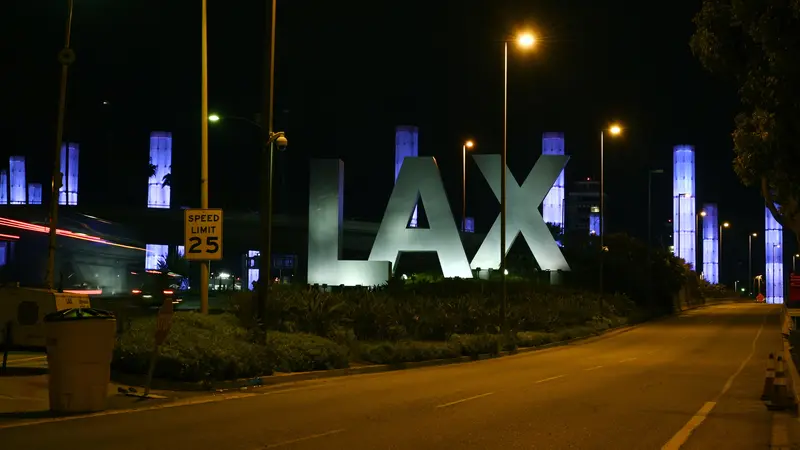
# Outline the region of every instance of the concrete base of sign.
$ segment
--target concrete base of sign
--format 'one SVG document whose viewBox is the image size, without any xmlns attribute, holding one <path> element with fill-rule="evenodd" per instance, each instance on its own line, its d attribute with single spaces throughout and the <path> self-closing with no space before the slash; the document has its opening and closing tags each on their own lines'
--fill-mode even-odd
<svg viewBox="0 0 800 450">
<path fill-rule="evenodd" d="M 553 286 L 561 285 L 563 282 L 563 276 L 562 272 L 558 271 L 551 271 L 549 272 L 550 278 L 550 285 Z"/>
</svg>

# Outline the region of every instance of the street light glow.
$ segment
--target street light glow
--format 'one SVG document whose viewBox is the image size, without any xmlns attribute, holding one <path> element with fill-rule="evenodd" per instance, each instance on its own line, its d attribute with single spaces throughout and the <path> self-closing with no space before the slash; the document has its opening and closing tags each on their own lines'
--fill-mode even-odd
<svg viewBox="0 0 800 450">
<path fill-rule="evenodd" d="M 621 126 L 615 124 L 609 127 L 609 133 L 614 136 L 621 134 L 622 130 Z"/>
<path fill-rule="evenodd" d="M 212 114 L 208 116 L 208 120 L 211 122 L 217 122 L 220 120 L 220 116 L 216 114 Z"/>
<path fill-rule="evenodd" d="M 465 142 L 465 147 L 468 148 L 473 148 L 474 146 L 474 142 L 471 140 L 469 140 Z"/>
<path fill-rule="evenodd" d="M 756 233 L 752 233 L 752 235 L 753 237 L 757 237 L 759 235 Z"/>
<path fill-rule="evenodd" d="M 704 211 L 701 211 L 700 214 L 701 217 L 704 217 L 708 214 Z"/>
<path fill-rule="evenodd" d="M 722 226 L 725 228 L 726 228 L 730 227 L 730 223 L 728 222 L 724 222 Z"/>
<path fill-rule="evenodd" d="M 530 48 L 534 46 L 536 42 L 535 36 L 529 32 L 520 34 L 517 38 L 517 43 L 519 47 L 524 48 Z"/>
</svg>

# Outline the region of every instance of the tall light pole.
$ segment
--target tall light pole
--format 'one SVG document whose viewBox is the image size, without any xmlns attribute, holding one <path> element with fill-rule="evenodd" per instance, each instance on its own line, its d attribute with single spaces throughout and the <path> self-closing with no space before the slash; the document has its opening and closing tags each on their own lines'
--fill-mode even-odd
<svg viewBox="0 0 800 450">
<path fill-rule="evenodd" d="M 792 258 L 792 272 L 795 273 L 796 273 L 796 260 L 799 256 L 800 258 L 800 254 L 794 254 Z"/>
<path fill-rule="evenodd" d="M 46 272 L 46 283 L 48 289 L 54 289 L 55 269 L 55 261 L 58 214 L 59 191 L 62 184 L 63 176 L 60 165 L 61 148 L 63 139 L 66 102 L 68 67 L 75 59 L 75 53 L 70 47 L 74 0 L 68 0 L 68 13 L 66 23 L 64 46 L 58 55 L 58 59 L 61 64 L 61 73 L 56 134 L 56 141 L 51 184 L 51 206 L 49 222 L 49 233 L 48 262 Z"/>
<path fill-rule="evenodd" d="M 722 259 L 722 250 L 723 230 L 730 227 L 730 222 L 725 222 L 719 225 L 719 238 L 718 257 L 718 261 L 719 281 L 722 285 L 722 265 L 721 267 Z"/>
<path fill-rule="evenodd" d="M 651 252 L 652 254 L 652 174 L 662 174 L 665 172 L 661 169 L 651 169 L 648 173 L 648 201 L 647 224 L 647 265 L 648 283 L 651 287 L 648 291 L 648 300 L 652 301 L 651 295 L 652 291 L 652 259 Z"/>
<path fill-rule="evenodd" d="M 508 47 L 509 41 L 507 38 L 504 42 L 504 58 L 503 62 L 504 76 L 503 105 L 503 143 L 501 157 L 501 200 L 500 223 L 501 227 L 500 234 L 500 250 L 501 254 L 500 265 L 500 271 L 502 283 L 502 300 L 500 312 L 503 330 L 507 332 L 507 295 L 506 274 L 507 270 L 506 265 L 506 232 L 507 200 L 506 178 L 507 154 L 508 82 Z M 519 47 L 525 49 L 531 49 L 536 43 L 536 38 L 532 33 L 526 32 L 518 35 L 515 40 Z"/>
<path fill-rule="evenodd" d="M 600 312 L 602 313 L 603 306 L 602 303 L 602 296 L 604 289 L 604 254 L 605 250 L 604 239 L 604 222 L 605 204 L 604 175 L 604 143 L 606 130 L 600 130 L 600 187 L 599 212 L 600 256 L 599 290 L 600 296 Z M 621 134 L 622 130 L 620 125 L 614 124 L 609 127 L 607 131 L 612 136 L 617 136 Z"/>
<path fill-rule="evenodd" d="M 700 257 L 697 255 L 703 256 L 703 234 L 700 228 L 700 218 L 705 218 L 707 214 L 703 209 L 696 215 L 695 232 L 695 271 L 697 271 L 699 265 L 701 277 L 705 278 L 702 269 L 702 265 L 700 265 Z"/>
<path fill-rule="evenodd" d="M 462 212 L 461 231 L 464 232 L 466 231 L 466 159 L 467 149 L 472 149 L 474 146 L 474 142 L 471 140 L 467 140 L 464 144 L 462 148 Z"/>
<path fill-rule="evenodd" d="M 268 50 L 265 67 L 268 73 L 268 85 L 265 99 L 264 130 L 266 130 L 268 147 L 262 152 L 261 197 L 260 218 L 262 233 L 259 262 L 259 284 L 261 288 L 257 290 L 258 300 L 257 311 L 262 327 L 265 326 L 266 313 L 270 287 L 272 280 L 272 218 L 273 207 L 272 202 L 273 196 L 272 181 L 274 168 L 273 135 L 274 88 L 275 68 L 276 13 L 277 0 L 271 0 L 271 8 L 267 8 L 267 19 L 269 23 L 269 35 Z"/>
<path fill-rule="evenodd" d="M 272 178 L 275 144 L 280 149 L 285 149 L 288 143 L 284 132 L 267 132 L 262 124 L 252 120 L 239 116 L 226 116 L 225 119 L 229 119 L 244 122 L 258 129 L 264 156 L 268 151 L 269 169 L 270 176 L 266 180 L 266 185 L 268 203 L 267 208 L 268 212 L 267 217 L 267 221 L 269 228 L 266 236 L 268 249 L 271 253 L 272 198 Z M 266 313 L 266 304 L 265 299 L 269 299 L 266 294 L 262 297 L 263 292 L 266 288 L 262 277 L 266 276 L 259 272 L 259 284 L 263 287 L 258 292 L 258 302 L 257 306 L 258 318 L 262 319 L 260 323 L 262 326 L 265 324 L 263 319 Z M 212 123 L 217 123 L 224 118 L 217 114 L 210 114 L 207 119 Z M 265 262 L 263 257 L 259 256 L 259 268 L 264 264 L 271 268 L 271 259 Z M 265 181 L 262 176 L 262 182 Z M 265 272 L 268 274 L 272 272 Z"/>
<path fill-rule="evenodd" d="M 753 277 L 752 276 L 752 238 L 757 237 L 757 233 L 751 233 L 748 237 L 748 280 L 752 280 L 749 282 L 748 292 L 751 297 L 753 295 L 752 290 L 753 285 L 752 281 Z"/>
<path fill-rule="evenodd" d="M 649 250 L 652 244 L 652 213 L 651 215 L 652 207 L 652 174 L 663 174 L 665 170 L 661 169 L 653 169 L 649 170 L 648 177 L 648 223 L 648 238 L 647 242 L 648 246 L 648 253 L 649 255 Z"/>
<path fill-rule="evenodd" d="M 201 208 L 206 210 L 209 206 L 208 201 L 208 87 L 208 65 L 207 42 L 207 0 L 202 0 L 201 37 Z M 200 306 L 201 314 L 207 314 L 209 307 L 208 299 L 209 281 L 209 262 L 204 260 L 200 262 Z"/>
</svg>

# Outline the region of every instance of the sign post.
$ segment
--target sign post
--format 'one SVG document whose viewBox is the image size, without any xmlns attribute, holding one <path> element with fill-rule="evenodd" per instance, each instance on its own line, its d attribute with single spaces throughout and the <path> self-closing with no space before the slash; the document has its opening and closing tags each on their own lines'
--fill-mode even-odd
<svg viewBox="0 0 800 450">
<path fill-rule="evenodd" d="M 208 313 L 208 261 L 221 260 L 223 256 L 222 238 L 223 234 L 223 209 L 186 209 L 184 215 L 184 239 L 185 251 L 184 256 L 187 261 L 202 261 L 200 286 L 201 302 L 201 313 Z"/>
<path fill-rule="evenodd" d="M 165 295 L 164 301 L 158 312 L 156 326 L 154 347 L 147 375 L 143 397 L 147 398 L 149 396 L 155 367 L 159 353 L 160 347 L 164 342 L 168 335 L 172 325 L 174 309 L 173 304 L 173 298 L 169 295 Z"/>
</svg>

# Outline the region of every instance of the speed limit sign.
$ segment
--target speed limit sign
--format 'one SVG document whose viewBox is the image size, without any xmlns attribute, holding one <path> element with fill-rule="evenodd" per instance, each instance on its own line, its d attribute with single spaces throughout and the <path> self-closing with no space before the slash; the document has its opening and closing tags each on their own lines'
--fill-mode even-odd
<svg viewBox="0 0 800 450">
<path fill-rule="evenodd" d="M 189 209 L 185 211 L 185 251 L 184 255 L 187 260 L 221 260 L 223 256 L 222 240 L 223 232 L 223 213 L 222 209 Z"/>
</svg>

